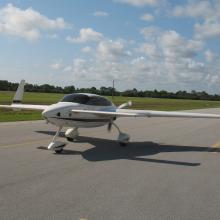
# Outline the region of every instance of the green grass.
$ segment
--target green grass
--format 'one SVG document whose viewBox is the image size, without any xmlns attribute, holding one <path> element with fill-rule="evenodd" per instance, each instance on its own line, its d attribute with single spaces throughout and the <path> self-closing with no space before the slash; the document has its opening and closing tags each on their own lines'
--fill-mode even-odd
<svg viewBox="0 0 220 220">
<path fill-rule="evenodd" d="M 131 108 L 136 109 L 162 110 L 172 111 L 179 110 L 187 110 L 196 109 L 209 108 L 220 107 L 220 101 L 193 100 L 170 99 L 148 98 L 126 97 L 114 97 L 113 100 L 114 104 L 119 105 L 129 100 L 131 100 L 133 104 Z M 17 111 L 2 109 L 0 109 L 0 122 L 13 121 L 36 120 L 42 119 L 41 112 L 35 111 Z M 63 94 L 39 93 L 32 93 L 26 92 L 24 95 L 24 103 L 33 104 L 50 104 L 58 102 L 63 96 Z M 14 96 L 14 92 L 0 92 L 0 104 L 10 104 Z M 112 97 L 107 97 L 110 99 Z"/>
<path fill-rule="evenodd" d="M 25 110 L 19 111 L 8 110 L 4 109 L 0 109 L 0 122 L 5 122 L 20 121 L 37 120 L 38 120 L 42 119 L 41 114 L 40 112 L 36 111 L 29 111 Z"/>
<path fill-rule="evenodd" d="M 174 99 L 169 99 L 153 98 L 149 98 L 129 97 L 115 97 L 114 96 L 113 101 L 116 105 L 118 105 L 124 102 L 131 100 L 133 104 L 131 108 L 134 109 L 140 109 L 157 110 L 166 111 L 187 110 L 198 109 L 207 108 L 211 108 L 220 107 L 220 101 L 216 101 L 198 100 L 194 100 Z"/>
<path fill-rule="evenodd" d="M 60 100 L 63 96 L 63 94 L 45 93 L 37 93 L 25 92 L 24 94 L 24 98 L 23 103 L 34 104 L 51 104 L 56 102 Z M 12 101 L 14 94 L 14 92 L 10 92 L 0 91 L 0 104 L 10 104 Z"/>
</svg>

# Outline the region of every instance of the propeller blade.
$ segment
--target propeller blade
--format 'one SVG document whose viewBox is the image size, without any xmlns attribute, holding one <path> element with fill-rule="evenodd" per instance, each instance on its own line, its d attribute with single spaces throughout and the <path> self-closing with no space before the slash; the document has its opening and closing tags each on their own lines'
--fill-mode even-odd
<svg viewBox="0 0 220 220">
<path fill-rule="evenodd" d="M 129 100 L 128 102 L 122 104 L 117 108 L 120 109 L 127 107 L 130 107 L 132 105 L 132 101 Z"/>
<path fill-rule="evenodd" d="M 107 128 L 109 132 L 111 131 L 112 127 L 112 123 L 110 122 L 109 121 L 108 126 Z"/>
</svg>

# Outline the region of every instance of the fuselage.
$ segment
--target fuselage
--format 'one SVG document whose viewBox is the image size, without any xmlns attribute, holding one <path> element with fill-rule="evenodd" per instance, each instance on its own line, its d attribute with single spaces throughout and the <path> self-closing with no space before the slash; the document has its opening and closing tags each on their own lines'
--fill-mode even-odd
<svg viewBox="0 0 220 220">
<path fill-rule="evenodd" d="M 116 107 L 114 104 L 104 97 L 96 95 L 84 93 L 77 93 L 75 94 L 71 94 L 66 96 L 59 102 L 50 106 L 42 112 L 42 115 L 48 122 L 60 127 L 78 127 L 78 128 L 82 127 L 86 128 L 87 127 L 96 127 L 103 126 L 107 124 L 111 121 L 115 119 L 111 116 L 99 116 L 94 114 L 79 113 L 75 113 L 71 110 L 84 110 L 107 111 L 116 111 Z"/>
</svg>

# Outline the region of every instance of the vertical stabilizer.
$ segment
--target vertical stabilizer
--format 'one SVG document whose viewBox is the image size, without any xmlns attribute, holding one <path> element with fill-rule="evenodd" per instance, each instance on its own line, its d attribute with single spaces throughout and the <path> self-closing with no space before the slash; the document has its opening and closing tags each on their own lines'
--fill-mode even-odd
<svg viewBox="0 0 220 220">
<path fill-rule="evenodd" d="M 13 100 L 13 103 L 21 103 L 23 98 L 24 90 L 25 80 L 21 80 L 21 81 L 18 87 Z"/>
</svg>

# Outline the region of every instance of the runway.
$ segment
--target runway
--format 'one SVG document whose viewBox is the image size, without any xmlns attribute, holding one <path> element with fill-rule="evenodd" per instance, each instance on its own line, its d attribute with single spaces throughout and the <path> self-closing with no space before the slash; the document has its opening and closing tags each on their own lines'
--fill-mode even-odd
<svg viewBox="0 0 220 220">
<path fill-rule="evenodd" d="M 41 121 L 0 123 L 0 219 L 80 219 L 97 220 L 101 219 L 108 220 L 146 219 L 150 220 L 179 219 L 220 219 L 220 189 L 220 120 L 214 119 L 149 118 L 123 118 L 116 121 L 122 130 L 131 135 L 131 143 L 126 147 L 120 147 L 115 140 L 117 136 L 117 132 L 114 128 L 110 134 L 105 127 L 79 130 L 81 134 L 76 143 L 69 143 L 62 154 L 58 155 L 45 149 L 51 140 L 56 128 Z M 196 112 L 216 113 L 220 114 L 220 109 L 205 109 Z M 60 137 L 61 141 L 65 141 L 64 137 Z"/>
</svg>

